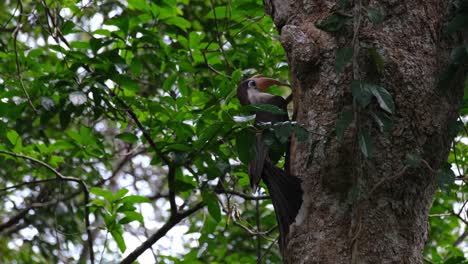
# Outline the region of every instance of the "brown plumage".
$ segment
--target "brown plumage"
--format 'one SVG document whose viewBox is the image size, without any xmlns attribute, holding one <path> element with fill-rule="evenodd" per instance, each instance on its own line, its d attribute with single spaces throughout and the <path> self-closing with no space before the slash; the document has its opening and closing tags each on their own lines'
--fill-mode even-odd
<svg viewBox="0 0 468 264">
<path fill-rule="evenodd" d="M 255 124 L 272 122 L 272 123 L 288 121 L 287 108 L 288 101 L 282 97 L 263 92 L 270 86 L 273 85 L 284 85 L 284 84 L 274 79 L 264 77 L 260 75 L 256 75 L 242 82 L 237 89 L 237 97 L 242 105 L 257 104 L 269 104 L 274 105 L 283 110 L 285 114 L 275 114 L 268 112 L 256 111 Z M 254 191 L 256 190 L 260 180 L 263 169 L 264 162 L 268 155 L 268 149 L 261 139 L 262 137 L 260 130 L 257 134 L 256 145 L 256 157 L 249 165 L 250 184 Z"/>
<path fill-rule="evenodd" d="M 289 226 L 293 223 L 302 203 L 302 192 L 300 179 L 289 174 L 289 141 L 286 146 L 285 169 L 280 169 L 270 160 L 268 147 L 263 143 L 261 130 L 257 134 L 255 147 L 256 155 L 249 165 L 249 169 L 250 183 L 254 191 L 256 191 L 260 180 L 263 179 L 267 187 L 271 197 L 278 223 L 280 232 L 280 249 L 284 249 L 286 236 L 289 232 Z M 237 97 L 242 105 L 257 104 L 267 104 L 274 105 L 283 110 L 285 114 L 274 114 L 270 112 L 256 111 L 255 124 L 272 122 L 272 123 L 288 121 L 287 106 L 293 96 L 290 96 L 286 99 L 280 96 L 270 94 L 264 92 L 270 85 L 287 85 L 277 80 L 265 77 L 261 75 L 256 75 L 242 82 L 237 89 Z"/>
</svg>

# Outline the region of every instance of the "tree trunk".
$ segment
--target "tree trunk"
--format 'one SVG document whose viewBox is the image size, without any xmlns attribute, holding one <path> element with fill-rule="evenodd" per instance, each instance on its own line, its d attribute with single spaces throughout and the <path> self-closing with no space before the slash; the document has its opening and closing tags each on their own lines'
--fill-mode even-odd
<svg viewBox="0 0 468 264">
<path fill-rule="evenodd" d="M 291 152 L 291 172 L 303 180 L 304 202 L 288 237 L 284 258 L 284 263 L 422 263 L 422 252 L 428 236 L 428 212 L 437 187 L 434 172 L 445 164 L 453 135 L 448 128 L 456 121 L 463 91 L 462 78 L 443 91 L 438 88 L 439 77 L 448 64 L 453 42 L 442 35 L 443 24 L 449 20 L 451 4 L 443 0 L 413 1 L 382 0 L 378 1 L 354 1 L 349 8 L 338 11 L 343 15 L 350 17 L 348 23 L 337 32 L 326 32 L 315 25 L 339 10 L 338 1 L 288 0 L 265 0 L 266 12 L 271 15 L 277 27 L 290 66 L 294 97 L 294 118 L 311 132 L 308 142 L 293 142 Z M 381 133 L 366 111 L 356 110 L 351 91 L 351 81 L 357 79 L 374 81 L 389 91 L 395 103 L 395 110 L 391 118 L 393 126 L 388 133 Z M 335 70 L 336 50 L 345 47 L 353 47 L 355 57 L 338 76 Z M 335 136 L 335 127 L 339 114 L 345 110 L 351 110 L 355 119 L 345 132 L 342 141 Z M 367 130 L 373 141 L 373 155 L 369 158 L 363 157 L 357 139 L 359 130 Z M 383 60 L 383 69 L 375 79 L 372 66 L 369 50 L 375 50 Z M 377 25 L 371 23 L 365 10 L 379 10 L 385 14 L 383 22 Z M 405 158 L 409 154 L 422 159 L 419 167 L 409 167 Z M 382 111 L 374 98 L 369 108 L 376 111 Z"/>
</svg>

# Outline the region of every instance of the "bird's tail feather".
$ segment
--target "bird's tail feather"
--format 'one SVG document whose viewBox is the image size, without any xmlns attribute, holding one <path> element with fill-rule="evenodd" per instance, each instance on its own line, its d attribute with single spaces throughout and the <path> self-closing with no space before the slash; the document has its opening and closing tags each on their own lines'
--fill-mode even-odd
<svg viewBox="0 0 468 264">
<path fill-rule="evenodd" d="M 263 172 L 263 179 L 269 191 L 275 211 L 279 227 L 280 235 L 280 240 L 279 242 L 281 253 L 285 246 L 285 241 L 286 237 L 289 232 L 289 226 L 294 222 L 302 203 L 302 195 L 301 182 L 298 178 L 291 175 L 287 175 L 285 171 L 277 167 L 267 160 L 265 160 Z"/>
<path fill-rule="evenodd" d="M 249 165 L 250 184 L 254 193 L 258 190 L 258 185 L 262 176 L 263 168 L 268 155 L 268 148 L 265 144 L 262 139 L 262 135 L 259 133 L 257 133 L 256 138 L 255 149 L 256 155 L 255 159 L 252 160 Z"/>
</svg>

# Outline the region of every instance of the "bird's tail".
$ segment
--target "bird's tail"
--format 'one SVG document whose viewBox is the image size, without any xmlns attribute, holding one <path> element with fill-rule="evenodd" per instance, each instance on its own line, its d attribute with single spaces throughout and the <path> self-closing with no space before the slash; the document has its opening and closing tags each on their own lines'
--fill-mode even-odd
<svg viewBox="0 0 468 264">
<path fill-rule="evenodd" d="M 249 167 L 250 184 L 254 193 L 258 190 L 258 185 L 262 176 L 264 164 L 267 158 L 268 154 L 268 148 L 265 144 L 262 139 L 262 135 L 261 133 L 257 133 L 256 137 L 255 146 L 255 159 L 254 159 L 250 162 Z"/>
<path fill-rule="evenodd" d="M 284 170 L 281 169 L 272 164 L 269 160 L 265 160 L 262 178 L 263 178 L 270 194 L 275 211 L 279 227 L 280 235 L 279 243 L 281 252 L 282 252 L 285 246 L 286 237 L 289 232 L 289 226 L 294 222 L 302 203 L 302 192 L 300 179 L 291 175 L 287 175 Z"/>
</svg>

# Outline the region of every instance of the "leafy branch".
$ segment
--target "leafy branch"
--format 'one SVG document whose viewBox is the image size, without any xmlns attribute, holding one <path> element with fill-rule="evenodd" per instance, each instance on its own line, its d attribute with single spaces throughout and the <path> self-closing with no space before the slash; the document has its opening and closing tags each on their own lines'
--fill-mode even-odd
<svg viewBox="0 0 468 264">
<path fill-rule="evenodd" d="M 21 154 L 3 150 L 0 150 L 0 153 L 14 157 L 24 159 L 40 165 L 44 167 L 50 171 L 57 176 L 57 180 L 59 180 L 78 183 L 80 185 L 84 195 L 85 221 L 86 229 L 90 258 L 91 263 L 93 264 L 94 262 L 93 240 L 90 226 L 89 209 L 88 205 L 89 203 L 89 189 L 86 183 L 82 180 L 78 178 L 63 175 L 57 170 L 47 163 L 32 157 Z"/>
</svg>

